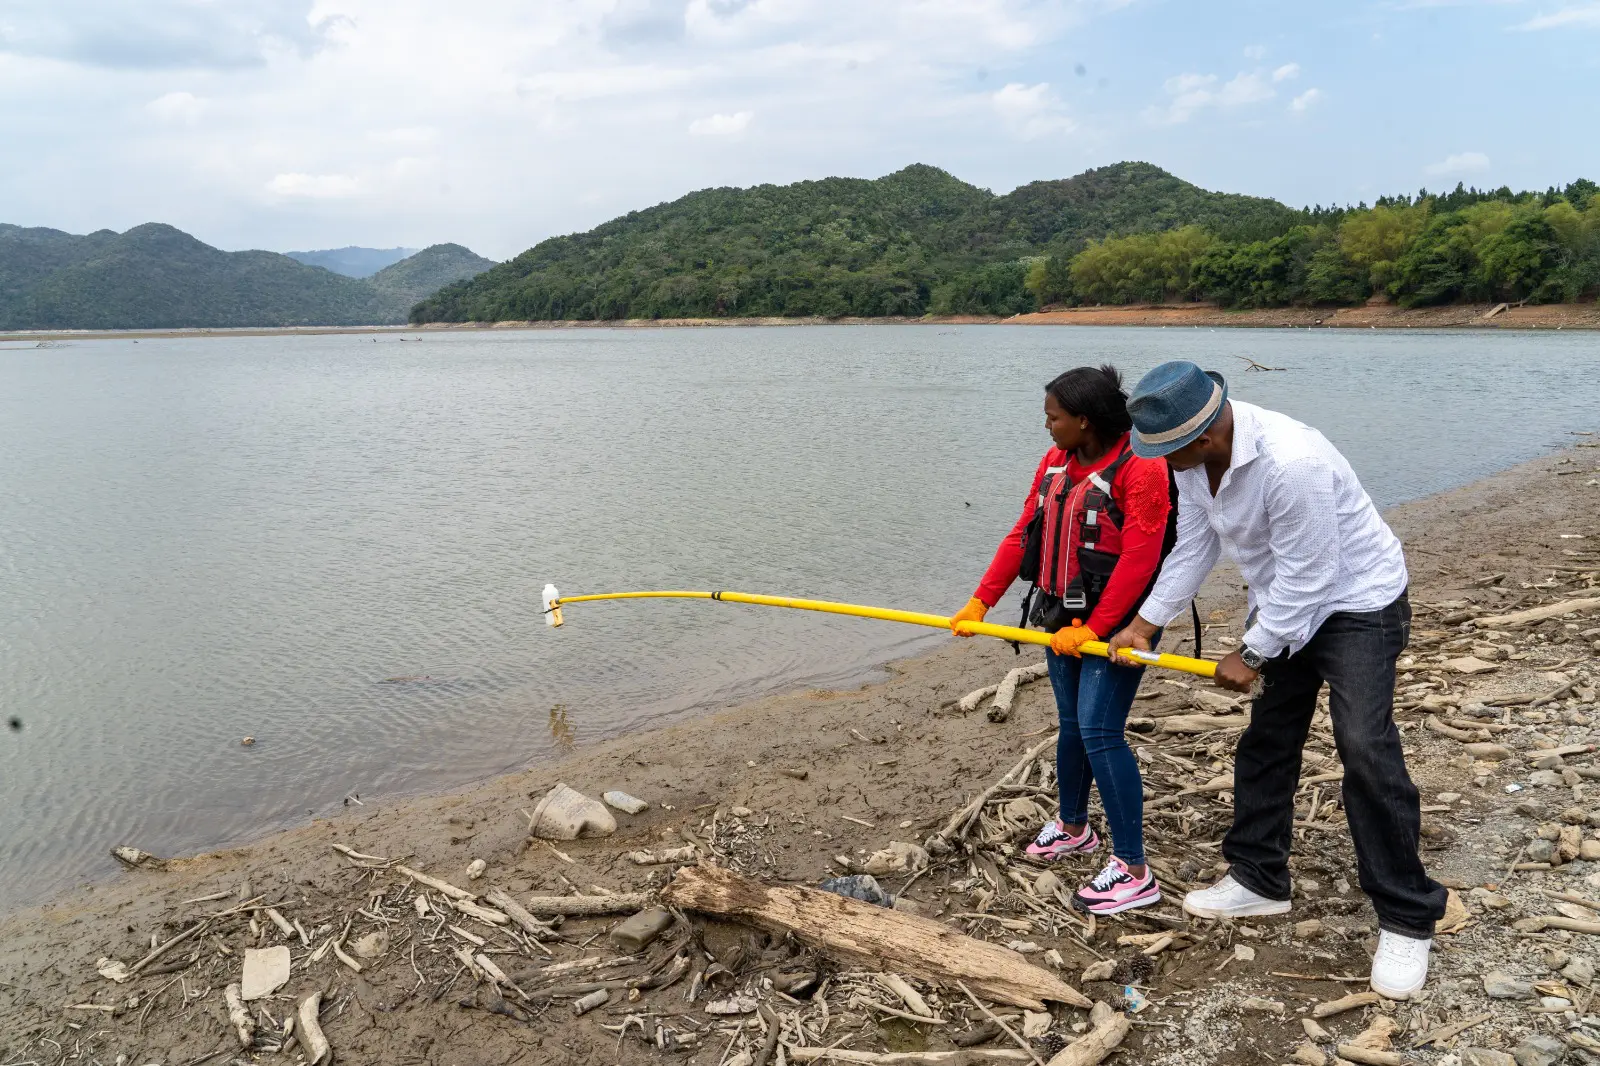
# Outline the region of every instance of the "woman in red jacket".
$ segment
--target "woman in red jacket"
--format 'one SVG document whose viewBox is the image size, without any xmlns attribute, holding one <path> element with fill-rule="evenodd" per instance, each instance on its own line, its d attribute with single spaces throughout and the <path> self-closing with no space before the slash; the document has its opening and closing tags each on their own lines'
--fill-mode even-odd
<svg viewBox="0 0 1600 1066">
<path fill-rule="evenodd" d="M 1139 459 L 1129 448 L 1130 421 L 1119 371 L 1104 366 L 1073 369 L 1048 384 L 1044 401 L 1046 427 L 1056 445 L 1041 460 L 1020 519 L 1001 544 L 973 599 L 951 619 L 952 624 L 981 620 L 1020 574 L 1037 578 L 1027 615 L 1034 626 L 1055 631 L 1046 658 L 1061 721 L 1057 755 L 1060 818 L 1044 826 L 1026 853 L 1047 860 L 1096 851 L 1100 839 L 1087 821 L 1090 781 L 1099 787 L 1114 854 L 1107 866 L 1073 896 L 1078 909 L 1105 915 L 1158 902 L 1159 889 L 1145 862 L 1142 827 L 1142 779 L 1123 730 L 1143 668 L 1080 655 L 1084 641 L 1105 640 L 1129 622 L 1148 593 L 1174 539 L 1176 507 L 1172 482 L 1165 460 Z"/>
</svg>

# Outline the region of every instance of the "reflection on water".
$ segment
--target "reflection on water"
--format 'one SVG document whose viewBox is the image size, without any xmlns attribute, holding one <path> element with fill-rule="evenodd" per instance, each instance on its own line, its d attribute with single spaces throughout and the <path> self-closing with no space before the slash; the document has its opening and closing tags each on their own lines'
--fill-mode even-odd
<svg viewBox="0 0 1600 1066">
<path fill-rule="evenodd" d="M 1569 429 L 1592 429 L 1598 338 L 1587 335 L 1155 329 L 832 327 L 823 328 L 424 334 L 420 343 L 352 336 L 99 341 L 0 353 L 0 713 L 27 723 L 0 733 L 0 907 L 108 868 L 107 847 L 124 841 L 160 853 L 215 847 L 360 797 L 458 784 L 549 757 L 576 743 L 787 686 L 847 684 L 886 659 L 938 645 L 939 634 L 877 622 L 698 602 L 594 603 L 557 632 L 542 624 L 539 590 L 550 580 L 571 594 L 634 588 L 732 588 L 945 612 L 962 603 L 1020 505 L 1044 444 L 1040 385 L 1070 365 L 1113 361 L 1132 378 L 1164 358 L 1189 357 L 1229 374 L 1234 394 L 1316 423 L 1347 453 L 1380 504 L 1462 483 L 1561 443 Z M 1239 355 L 1291 371 L 1246 374 Z"/>
</svg>

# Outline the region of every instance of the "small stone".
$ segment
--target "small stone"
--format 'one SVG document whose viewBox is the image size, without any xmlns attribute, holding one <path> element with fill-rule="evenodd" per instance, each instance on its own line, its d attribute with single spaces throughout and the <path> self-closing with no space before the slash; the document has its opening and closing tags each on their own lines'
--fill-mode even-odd
<svg viewBox="0 0 1600 1066">
<path fill-rule="evenodd" d="M 1536 755 L 1531 765 L 1537 770 L 1555 770 L 1560 768 L 1564 762 L 1563 757 L 1555 754 Z"/>
<path fill-rule="evenodd" d="M 1529 983 L 1515 979 L 1501 970 L 1494 970 L 1482 976 L 1482 981 L 1485 993 L 1489 998 L 1504 999 L 1525 999 L 1532 997 L 1532 988 Z"/>
<path fill-rule="evenodd" d="M 481 878 L 486 870 L 487 863 L 480 858 L 472 860 L 467 869 L 467 875 L 469 879 L 474 880 Z"/>
<path fill-rule="evenodd" d="M 1246 962 L 1254 961 L 1256 957 L 1256 952 L 1254 948 L 1248 945 L 1240 944 L 1235 945 L 1233 958 L 1235 961 Z"/>
<path fill-rule="evenodd" d="M 1561 976 L 1571 983 L 1586 987 L 1592 983 L 1595 975 L 1594 963 L 1588 957 L 1580 956 L 1573 959 L 1561 969 Z"/>
<path fill-rule="evenodd" d="M 1311 939 L 1320 935 L 1323 930 L 1323 923 L 1317 919 L 1308 919 L 1295 923 L 1294 928 L 1294 935 L 1300 939 Z"/>
<path fill-rule="evenodd" d="M 1516 1061 L 1510 1054 L 1497 1050 L 1475 1047 L 1468 1047 L 1460 1050 L 1460 1058 L 1461 1066 L 1517 1066 Z"/>
<path fill-rule="evenodd" d="M 1529 844 L 1524 854 L 1527 861 L 1549 863 L 1555 860 L 1557 853 L 1557 845 L 1552 841 L 1541 839 L 1536 839 Z"/>
<path fill-rule="evenodd" d="M 1542 813 L 1542 806 L 1536 801 L 1529 799 L 1525 799 L 1520 801 L 1513 806 L 1514 813 L 1526 818 L 1539 818 Z"/>
<path fill-rule="evenodd" d="M 1540 787 L 1548 787 L 1559 786 L 1563 784 L 1562 776 L 1553 770 L 1535 770 L 1529 777 L 1530 784 Z"/>
<path fill-rule="evenodd" d="M 1546 1010 L 1558 1012 L 1570 1009 L 1573 1005 L 1571 1001 L 1562 997 L 1554 996 L 1542 996 L 1539 1000 L 1541 1007 Z"/>
<path fill-rule="evenodd" d="M 1553 1066 L 1562 1056 L 1566 1049 L 1564 1042 L 1547 1034 L 1537 1033 L 1526 1035 L 1514 1049 L 1511 1057 L 1517 1066 Z"/>
<path fill-rule="evenodd" d="M 1081 976 L 1081 982 L 1102 981 L 1109 980 L 1115 969 L 1115 962 L 1111 960 L 1100 960 L 1087 966 Z"/>
<path fill-rule="evenodd" d="M 1459 801 L 1462 797 L 1462 793 L 1450 792 L 1438 793 L 1437 799 L 1439 803 L 1453 804 Z"/>
<path fill-rule="evenodd" d="M 363 936 L 355 940 L 352 945 L 353 952 L 359 958 L 369 959 L 376 958 L 384 954 L 388 947 L 389 939 L 385 932 L 377 931 Z"/>
<path fill-rule="evenodd" d="M 636 815 L 649 808 L 647 802 L 622 791 L 613 790 L 603 793 L 601 798 L 607 805 L 631 815 Z"/>
<path fill-rule="evenodd" d="M 1546 967 L 1553 970 L 1560 970 L 1570 962 L 1572 956 L 1562 948 L 1548 948 L 1543 952 L 1542 959 Z"/>
<path fill-rule="evenodd" d="M 1581 825 L 1585 823 L 1588 816 L 1586 811 L 1579 807 L 1574 806 L 1566 809 L 1560 815 L 1561 821 L 1569 825 Z"/>
<path fill-rule="evenodd" d="M 1555 841 L 1559 839 L 1561 834 L 1561 826 L 1554 822 L 1547 822 L 1540 825 L 1536 830 L 1536 834 L 1539 839 L 1550 841 Z"/>
<path fill-rule="evenodd" d="M 1283 1015 L 1285 1008 L 1282 1002 L 1265 998 L 1252 996 L 1244 998 L 1240 1003 L 1241 1009 Z"/>
<path fill-rule="evenodd" d="M 1487 662 L 1474 656 L 1466 656 L 1447 660 L 1441 665 L 1446 669 L 1465 674 L 1474 674 L 1492 671 L 1499 668 L 1493 663 Z"/>
<path fill-rule="evenodd" d="M 729 808 L 729 814 L 734 817 L 741 818 L 746 818 L 752 816 L 753 812 L 751 808 L 737 805 Z"/>
<path fill-rule="evenodd" d="M 1045 1035 L 1050 1029 L 1054 1019 L 1051 1014 L 1044 1012 L 1035 1012 L 1025 1010 L 1023 1016 L 1022 1035 L 1028 1039 L 1036 1039 Z"/>
<path fill-rule="evenodd" d="M 1040 873 L 1034 883 L 1035 892 L 1040 896 L 1049 899 L 1054 899 L 1064 887 L 1063 883 L 1055 873 L 1047 870 Z"/>
<path fill-rule="evenodd" d="M 1469 897 L 1472 901 L 1494 910 L 1500 910 L 1508 908 L 1512 905 L 1512 901 L 1503 894 L 1479 887 L 1472 889 L 1469 893 Z"/>
</svg>

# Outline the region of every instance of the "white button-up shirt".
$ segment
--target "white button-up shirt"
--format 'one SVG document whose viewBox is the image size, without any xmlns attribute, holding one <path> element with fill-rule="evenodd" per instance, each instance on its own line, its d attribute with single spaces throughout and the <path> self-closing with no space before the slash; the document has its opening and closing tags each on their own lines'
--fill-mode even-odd
<svg viewBox="0 0 1600 1066">
<path fill-rule="evenodd" d="M 1244 644 L 1265 657 L 1298 652 L 1332 613 L 1377 611 L 1395 600 L 1407 587 L 1408 575 L 1400 542 L 1381 517 L 1347 461 L 1320 432 L 1284 415 L 1234 400 L 1232 459 L 1213 498 L 1205 465 L 1175 473 L 1179 497 L 1177 541 L 1139 615 L 1152 624 L 1165 625 L 1190 603 L 1225 547 L 1248 584 L 1250 608 L 1256 619 L 1244 636 Z"/>
</svg>

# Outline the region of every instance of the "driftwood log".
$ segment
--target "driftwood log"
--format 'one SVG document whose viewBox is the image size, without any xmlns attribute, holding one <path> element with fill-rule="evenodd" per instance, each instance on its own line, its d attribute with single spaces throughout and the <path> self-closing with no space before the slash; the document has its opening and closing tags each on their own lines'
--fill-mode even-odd
<svg viewBox="0 0 1600 1066">
<path fill-rule="evenodd" d="M 1061 1002 L 1087 1009 L 1093 1004 L 1080 992 L 1010 949 L 971 938 L 935 921 L 815 889 L 800 887 L 772 887 L 718 867 L 683 868 L 664 892 L 664 899 L 685 909 L 746 922 L 773 932 L 793 934 L 823 951 L 869 969 L 895 972 L 950 986 L 964 981 L 989 1000 L 1041 1011 L 1046 1001 Z"/>
<path fill-rule="evenodd" d="M 1515 626 L 1600 608 L 1600 598 L 1583 598 L 1564 601 L 1503 615 L 1478 617 L 1472 620 L 1476 626 Z"/>
<path fill-rule="evenodd" d="M 651 897 L 642 893 L 602 896 L 535 896 L 528 899 L 527 911 L 534 915 L 591 916 L 638 911 L 649 905 Z"/>
<path fill-rule="evenodd" d="M 318 991 L 310 994 L 300 1001 L 297 1012 L 296 1035 L 305 1053 L 308 1066 L 315 1066 L 332 1059 L 331 1046 L 320 1027 L 319 1020 L 322 993 Z"/>
<path fill-rule="evenodd" d="M 1102 1061 L 1121 1044 L 1131 1029 L 1131 1021 L 1125 1014 L 1115 1013 L 1109 1018 L 1097 1025 L 1088 1033 L 1065 1048 L 1049 1060 L 1048 1066 L 1094 1066 Z"/>
</svg>

